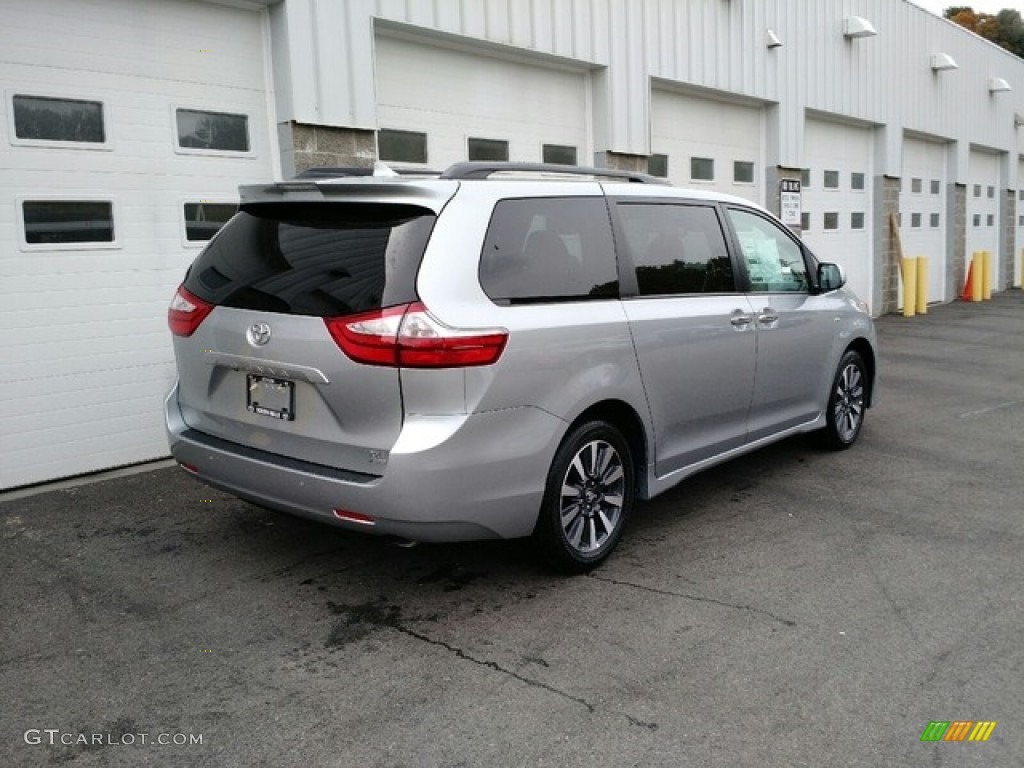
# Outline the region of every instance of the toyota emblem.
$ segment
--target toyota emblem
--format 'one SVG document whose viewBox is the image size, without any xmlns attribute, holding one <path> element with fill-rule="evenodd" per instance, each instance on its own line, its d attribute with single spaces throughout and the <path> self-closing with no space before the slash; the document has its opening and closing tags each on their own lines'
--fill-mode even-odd
<svg viewBox="0 0 1024 768">
<path fill-rule="evenodd" d="M 263 346 L 267 344 L 271 337 L 271 328 L 267 322 L 255 322 L 248 327 L 247 334 L 247 340 L 253 346 Z"/>
</svg>

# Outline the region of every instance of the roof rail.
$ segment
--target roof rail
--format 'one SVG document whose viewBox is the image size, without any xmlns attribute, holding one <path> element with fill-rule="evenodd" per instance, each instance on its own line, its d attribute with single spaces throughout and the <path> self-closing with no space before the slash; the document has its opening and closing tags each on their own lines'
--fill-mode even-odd
<svg viewBox="0 0 1024 768">
<path fill-rule="evenodd" d="M 656 184 L 669 184 L 667 180 L 652 176 L 644 173 L 622 170 L 563 165 L 546 163 L 468 161 L 454 164 L 441 173 L 440 179 L 465 180 L 473 180 L 486 179 L 495 173 L 508 172 L 518 172 L 551 173 L 569 175 L 577 175 L 621 179 L 633 183 Z"/>
</svg>

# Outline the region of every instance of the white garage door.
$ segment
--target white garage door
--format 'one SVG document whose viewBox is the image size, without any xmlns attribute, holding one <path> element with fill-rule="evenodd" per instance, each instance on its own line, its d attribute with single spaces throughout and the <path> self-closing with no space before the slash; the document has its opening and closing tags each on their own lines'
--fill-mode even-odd
<svg viewBox="0 0 1024 768">
<path fill-rule="evenodd" d="M 425 141 L 425 152 L 419 163 L 437 170 L 467 159 L 506 159 L 525 162 L 562 161 L 580 165 L 593 165 L 593 151 L 587 133 L 589 76 L 585 72 L 565 70 L 489 57 L 485 54 L 452 50 L 378 35 L 375 42 L 378 127 L 382 130 L 381 159 L 401 167 L 416 162 L 415 158 L 402 161 L 402 155 L 388 156 L 382 133 L 396 132 L 411 142 Z M 470 153 L 471 144 L 487 156 Z"/>
<path fill-rule="evenodd" d="M 1024 157 L 1018 162 L 1018 184 L 1016 208 L 1017 215 L 1016 244 L 1016 250 L 1014 272 L 1014 285 L 1019 287 L 1024 285 Z"/>
<path fill-rule="evenodd" d="M 805 127 L 806 168 L 803 181 L 803 238 L 821 260 L 839 263 L 845 268 L 851 288 L 875 310 L 871 288 L 873 275 L 871 186 L 872 182 L 872 135 L 869 128 L 809 118 Z"/>
<path fill-rule="evenodd" d="M 910 257 L 926 256 L 928 267 L 928 302 L 943 301 L 945 292 L 946 250 L 946 168 L 947 144 L 906 137 L 904 143 L 900 203 L 901 222 L 900 231 L 904 255 Z"/>
<path fill-rule="evenodd" d="M 971 149 L 969 161 L 969 180 L 967 192 L 967 221 L 966 250 L 968 263 L 975 251 L 989 251 L 992 255 L 993 290 L 999 286 L 997 277 L 1000 273 L 999 234 L 1000 223 L 999 206 L 1000 195 L 999 188 L 998 155 Z"/>
<path fill-rule="evenodd" d="M 652 93 L 651 119 L 652 123 L 652 153 L 665 159 L 668 178 L 675 184 L 697 188 L 707 188 L 739 196 L 763 204 L 763 109 L 756 107 L 715 100 L 688 94 L 656 89 Z"/>
<path fill-rule="evenodd" d="M 173 356 L 165 319 L 168 301 L 203 240 L 236 202 L 238 184 L 272 176 L 264 81 L 262 19 L 257 13 L 212 4 L 107 0 L 100 6 L 75 0 L 38 0 L 6 6 L 0 31 L 2 115 L 0 123 L 0 355 L 0 487 L 7 488 L 167 456 L 161 404 L 174 379 Z"/>
</svg>

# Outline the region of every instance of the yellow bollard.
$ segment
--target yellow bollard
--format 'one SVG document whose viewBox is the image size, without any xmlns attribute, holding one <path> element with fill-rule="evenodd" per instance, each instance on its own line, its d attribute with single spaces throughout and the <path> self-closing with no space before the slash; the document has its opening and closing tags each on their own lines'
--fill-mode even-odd
<svg viewBox="0 0 1024 768">
<path fill-rule="evenodd" d="M 992 253 L 988 251 L 983 251 L 983 262 L 984 266 L 983 273 L 983 281 L 982 288 L 983 294 L 982 298 L 985 300 L 990 300 L 992 296 Z"/>
<path fill-rule="evenodd" d="M 984 269 L 983 264 L 984 261 L 983 252 L 979 251 L 974 251 L 972 257 L 972 263 L 973 277 L 971 302 L 980 302 L 983 298 L 983 274 Z"/>
<path fill-rule="evenodd" d="M 915 316 L 917 288 L 917 274 L 918 258 L 902 258 L 903 285 L 903 317 L 911 317 Z"/>
<path fill-rule="evenodd" d="M 922 256 L 916 258 L 917 264 L 917 280 L 916 303 L 916 313 L 920 315 L 927 314 L 928 282 L 928 264 L 927 257 Z"/>
</svg>

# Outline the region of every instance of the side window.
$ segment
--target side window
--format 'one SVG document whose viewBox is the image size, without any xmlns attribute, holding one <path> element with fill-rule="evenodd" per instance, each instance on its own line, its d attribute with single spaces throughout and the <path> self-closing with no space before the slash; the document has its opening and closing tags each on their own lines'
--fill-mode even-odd
<svg viewBox="0 0 1024 768">
<path fill-rule="evenodd" d="M 640 295 L 661 295 L 730 292 L 735 290 L 735 282 L 723 232 L 714 208 L 708 206 L 677 204 L 622 203 L 617 207 L 626 243 L 633 260 Z"/>
<path fill-rule="evenodd" d="M 753 213 L 739 209 L 729 208 L 728 215 L 736 234 L 741 253 L 751 284 L 751 290 L 757 292 L 803 292 L 808 290 L 809 283 L 806 266 L 800 246 L 781 228 L 769 220 Z"/>
<path fill-rule="evenodd" d="M 608 211 L 603 197 L 578 198 L 527 198 L 502 200 L 496 204 L 484 242 L 479 271 L 481 286 L 493 301 L 505 304 L 537 302 L 572 301 L 618 297 L 617 267 Z"/>
</svg>

